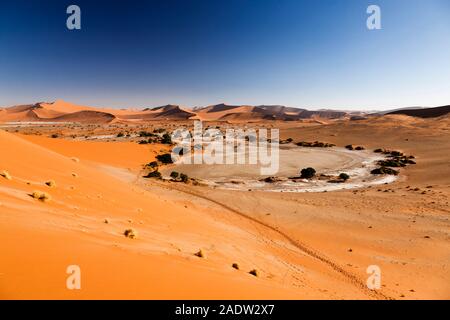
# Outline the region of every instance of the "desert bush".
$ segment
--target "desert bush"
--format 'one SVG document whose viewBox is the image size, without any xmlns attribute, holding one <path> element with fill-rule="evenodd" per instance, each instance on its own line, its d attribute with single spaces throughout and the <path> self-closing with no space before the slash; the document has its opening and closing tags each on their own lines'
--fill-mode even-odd
<svg viewBox="0 0 450 320">
<path fill-rule="evenodd" d="M 158 163 L 155 161 L 153 161 L 149 163 L 145 166 L 151 168 L 156 168 L 158 167 Z"/>
<path fill-rule="evenodd" d="M 8 180 L 12 180 L 12 178 L 8 171 L 4 170 L 5 171 L 0 172 L 0 176 L 1 176 L 6 179 Z"/>
<path fill-rule="evenodd" d="M 46 185 L 50 187 L 56 187 L 56 184 L 54 180 L 48 180 L 50 181 L 45 182 Z"/>
<path fill-rule="evenodd" d="M 378 148 L 373 151 L 376 153 L 382 153 L 384 150 L 380 148 Z"/>
<path fill-rule="evenodd" d="M 148 141 L 146 140 L 141 140 L 137 143 L 140 144 L 148 144 Z"/>
<path fill-rule="evenodd" d="M 185 183 L 187 183 L 189 179 L 189 177 L 185 174 L 181 173 L 180 176 L 180 180 Z"/>
<path fill-rule="evenodd" d="M 161 154 L 156 156 L 156 159 L 162 163 L 165 164 L 169 164 L 173 163 L 172 158 L 170 153 L 165 153 L 167 154 Z"/>
<path fill-rule="evenodd" d="M 388 167 L 378 167 L 380 168 L 373 169 L 371 172 L 371 174 L 378 175 L 382 174 L 397 175 L 399 174 L 399 172 L 395 170 Z"/>
<path fill-rule="evenodd" d="M 172 144 L 172 140 L 170 134 L 166 133 L 164 133 L 162 137 L 161 143 L 164 144 Z"/>
<path fill-rule="evenodd" d="M 360 151 L 362 150 L 364 150 L 366 149 L 362 146 L 358 146 L 354 149 Z"/>
<path fill-rule="evenodd" d="M 53 134 L 49 137 L 53 138 L 57 138 L 60 136 L 57 134 Z"/>
<path fill-rule="evenodd" d="M 310 167 L 302 169 L 300 173 L 302 175 L 299 177 L 306 179 L 310 179 L 314 177 L 316 173 L 316 170 L 314 168 Z"/>
<path fill-rule="evenodd" d="M 255 269 L 252 270 L 248 273 L 252 275 L 254 275 L 252 276 L 258 277 L 258 271 Z"/>
<path fill-rule="evenodd" d="M 46 202 L 51 200 L 51 196 L 48 194 L 44 192 L 38 191 L 34 191 L 31 195 L 32 197 L 41 201 Z"/>
<path fill-rule="evenodd" d="M 145 176 L 143 177 L 146 178 L 156 178 L 161 179 L 162 177 L 161 173 L 157 170 L 150 172 Z"/>
<path fill-rule="evenodd" d="M 376 163 L 380 166 L 383 167 L 403 167 L 406 165 L 401 162 L 402 161 L 391 159 L 393 160 L 390 159 L 386 160 L 380 160 Z"/>
<path fill-rule="evenodd" d="M 350 177 L 349 175 L 345 173 L 341 173 L 339 176 L 340 179 L 345 181 L 349 179 Z"/>
<path fill-rule="evenodd" d="M 351 145 L 346 145 L 345 148 L 349 150 L 353 150 L 354 149 L 353 145 L 349 144 Z"/>
<path fill-rule="evenodd" d="M 232 266 L 234 269 L 239 270 L 239 265 L 237 263 L 233 263 Z"/>
<path fill-rule="evenodd" d="M 152 133 L 145 131 L 140 131 L 139 133 L 139 137 L 155 137 L 156 135 Z"/>
<path fill-rule="evenodd" d="M 124 231 L 124 235 L 128 238 L 133 239 L 137 238 L 137 231 L 133 229 L 127 229 Z"/>
<path fill-rule="evenodd" d="M 274 176 L 269 176 L 271 177 L 267 177 L 259 181 L 263 181 L 267 183 L 274 183 L 278 181 L 280 181 L 280 179 Z"/>
<path fill-rule="evenodd" d="M 335 146 L 334 144 L 322 142 L 317 141 L 311 142 L 302 141 L 295 144 L 298 146 L 307 147 L 314 147 L 327 148 Z"/>
<path fill-rule="evenodd" d="M 205 256 L 202 250 L 200 249 L 199 251 L 194 254 L 196 256 L 202 258 L 206 257 Z"/>
<path fill-rule="evenodd" d="M 174 171 L 172 171 L 170 175 L 170 177 L 174 179 L 178 178 L 179 174 L 178 172 Z"/>
<path fill-rule="evenodd" d="M 123 132 L 119 132 L 117 135 L 118 138 L 123 137 L 124 137 L 124 133 Z"/>
</svg>

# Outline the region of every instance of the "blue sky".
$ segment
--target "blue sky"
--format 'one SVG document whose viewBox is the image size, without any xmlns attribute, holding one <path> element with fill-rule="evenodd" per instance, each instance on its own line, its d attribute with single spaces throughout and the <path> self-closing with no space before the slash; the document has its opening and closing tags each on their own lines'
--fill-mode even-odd
<svg viewBox="0 0 450 320">
<path fill-rule="evenodd" d="M 351 109 L 384 109 L 412 106 L 433 106 L 450 104 L 450 0 L 335 0 L 204 0 L 102 1 L 27 1 L 19 0 L 0 4 L 0 106 L 60 99 L 86 105 L 121 107 L 146 107 L 171 103 L 189 106 L 198 106 L 225 102 L 231 104 L 281 104 L 293 107 Z M 66 7 L 75 3 L 81 7 L 81 30 L 69 31 L 66 27 Z M 382 29 L 370 31 L 366 27 L 368 4 L 380 5 L 382 17 Z"/>
</svg>

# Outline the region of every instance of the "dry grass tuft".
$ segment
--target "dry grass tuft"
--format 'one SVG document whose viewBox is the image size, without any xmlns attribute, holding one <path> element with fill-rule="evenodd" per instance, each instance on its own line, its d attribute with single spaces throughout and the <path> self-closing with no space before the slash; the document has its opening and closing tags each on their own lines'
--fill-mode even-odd
<svg viewBox="0 0 450 320">
<path fill-rule="evenodd" d="M 44 183 L 46 184 L 46 185 L 50 187 L 56 187 L 56 182 L 54 180 L 50 180 Z"/>
<path fill-rule="evenodd" d="M 201 258 L 205 258 L 205 255 L 201 249 L 199 251 L 194 254 L 196 256 Z"/>
<path fill-rule="evenodd" d="M 258 271 L 255 269 L 252 270 L 248 273 L 252 275 L 254 275 L 252 276 L 258 277 Z"/>
<path fill-rule="evenodd" d="M 48 194 L 44 192 L 38 191 L 34 191 L 31 195 L 33 198 L 44 202 L 47 202 L 51 200 L 51 196 Z"/>
<path fill-rule="evenodd" d="M 137 237 L 137 231 L 133 229 L 127 229 L 124 231 L 124 235 L 129 238 L 132 239 L 138 238 Z"/>
<path fill-rule="evenodd" d="M 6 179 L 8 180 L 12 180 L 12 178 L 8 171 L 4 170 L 5 171 L 0 172 L 0 176 L 1 176 Z"/>
</svg>

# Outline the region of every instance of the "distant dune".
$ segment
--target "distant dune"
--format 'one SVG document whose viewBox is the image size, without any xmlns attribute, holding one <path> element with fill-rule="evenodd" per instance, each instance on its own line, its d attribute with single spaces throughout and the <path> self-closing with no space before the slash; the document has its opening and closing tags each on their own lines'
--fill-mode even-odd
<svg viewBox="0 0 450 320">
<path fill-rule="evenodd" d="M 197 107 L 192 109 L 170 104 L 153 108 L 131 109 L 101 108 L 77 105 L 60 100 L 50 103 L 39 102 L 34 104 L 20 105 L 0 109 L 0 122 L 19 121 L 61 121 L 91 123 L 108 123 L 113 121 L 126 122 L 141 122 L 157 120 L 183 120 L 226 121 L 236 122 L 249 121 L 279 120 L 284 121 L 300 121 L 308 119 L 323 121 L 330 120 L 355 118 L 356 113 L 328 109 L 312 111 L 307 109 L 288 107 L 280 105 L 261 105 L 257 106 L 243 105 L 228 105 L 223 103 L 204 107 Z M 372 116 L 399 114 L 423 118 L 438 117 L 447 114 L 450 110 L 450 106 L 433 108 L 412 108 L 392 110 L 388 112 L 372 114 Z"/>
<path fill-rule="evenodd" d="M 442 116 L 447 114 L 450 113 L 450 105 L 438 107 L 430 108 L 408 109 L 397 110 L 389 113 L 387 114 L 401 114 L 415 117 L 426 118 L 432 118 Z"/>
<path fill-rule="evenodd" d="M 346 112 L 329 110 L 311 111 L 304 109 L 295 108 L 278 105 L 263 105 L 259 106 L 218 104 L 191 109 L 185 108 L 178 105 L 168 105 L 151 108 L 145 108 L 140 110 L 105 108 L 99 108 L 77 105 L 60 100 L 50 103 L 41 102 L 34 104 L 13 106 L 8 108 L 0 109 L 0 122 L 17 121 L 60 121 L 90 123 L 108 123 L 114 121 L 126 122 L 131 121 L 174 120 L 180 120 L 197 119 L 207 121 L 238 121 L 279 120 L 288 121 L 318 118 L 331 119 L 339 119 L 347 116 Z"/>
</svg>

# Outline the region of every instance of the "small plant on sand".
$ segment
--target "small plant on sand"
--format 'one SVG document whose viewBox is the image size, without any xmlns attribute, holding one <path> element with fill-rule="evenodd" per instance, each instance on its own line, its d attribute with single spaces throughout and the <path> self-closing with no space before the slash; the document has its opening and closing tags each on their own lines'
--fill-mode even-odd
<svg viewBox="0 0 450 320">
<path fill-rule="evenodd" d="M 335 145 L 331 143 L 322 142 L 318 141 L 310 142 L 303 141 L 296 143 L 297 146 L 308 147 L 323 148 L 327 148 L 334 147 Z"/>
<path fill-rule="evenodd" d="M 206 257 L 205 256 L 202 250 L 200 249 L 199 251 L 194 254 L 196 256 L 202 258 Z"/>
<path fill-rule="evenodd" d="M 233 263 L 232 266 L 234 269 L 239 270 L 239 265 L 237 263 Z"/>
<path fill-rule="evenodd" d="M 51 196 L 48 194 L 44 192 L 38 191 L 34 191 L 31 195 L 33 198 L 44 202 L 47 202 L 51 200 Z"/>
<path fill-rule="evenodd" d="M 161 179 L 162 177 L 161 173 L 157 170 L 150 172 L 145 176 L 143 177 L 146 178 L 154 178 Z"/>
<path fill-rule="evenodd" d="M 125 136 L 123 132 L 119 132 L 117 135 L 118 138 L 124 137 Z"/>
<path fill-rule="evenodd" d="M 178 178 L 179 174 L 178 172 L 174 171 L 172 171 L 170 175 L 171 178 L 176 179 Z"/>
<path fill-rule="evenodd" d="M 185 174 L 181 173 L 180 176 L 180 180 L 185 183 L 187 183 L 189 179 L 189 177 Z"/>
<path fill-rule="evenodd" d="M 252 270 L 248 273 L 252 275 L 254 275 L 252 276 L 258 277 L 258 271 L 255 269 Z"/>
<path fill-rule="evenodd" d="M 1 176 L 6 179 L 8 180 L 12 180 L 12 178 L 8 171 L 4 171 L 6 170 L 0 172 L 0 176 Z"/>
<path fill-rule="evenodd" d="M 382 153 L 384 150 L 380 148 L 378 148 L 374 150 L 374 153 Z"/>
<path fill-rule="evenodd" d="M 362 146 L 358 146 L 354 149 L 360 151 L 362 150 L 364 150 L 366 149 Z"/>
<path fill-rule="evenodd" d="M 146 167 L 152 168 L 156 168 L 158 167 L 158 163 L 155 161 L 153 161 L 151 162 L 147 164 L 146 163 Z"/>
<path fill-rule="evenodd" d="M 124 231 L 124 235 L 128 238 L 133 239 L 137 238 L 137 231 L 133 229 L 129 228 L 131 229 L 127 229 Z"/>
<path fill-rule="evenodd" d="M 316 170 L 314 168 L 310 167 L 302 169 L 300 173 L 301 175 L 300 177 L 304 179 L 309 179 L 313 178 L 316 174 Z"/>
<path fill-rule="evenodd" d="M 170 135 L 168 133 L 164 133 L 162 137 L 161 143 L 164 144 L 172 144 L 172 140 Z"/>
<path fill-rule="evenodd" d="M 170 153 L 164 153 L 166 154 L 161 154 L 156 156 L 156 159 L 162 163 L 165 164 L 169 164 L 173 163 L 172 158 Z"/>
<path fill-rule="evenodd" d="M 53 134 L 49 137 L 53 138 L 57 138 L 60 136 L 57 134 Z"/>
<path fill-rule="evenodd" d="M 56 187 L 56 184 L 54 180 L 48 180 L 50 181 L 45 182 L 46 185 L 50 187 Z"/>
<path fill-rule="evenodd" d="M 139 133 L 139 137 L 153 137 L 157 135 L 154 134 L 146 131 L 142 131 Z"/>
<path fill-rule="evenodd" d="M 354 149 L 353 145 L 349 144 L 351 145 L 346 145 L 345 148 L 349 150 L 354 150 Z"/>
<path fill-rule="evenodd" d="M 339 176 L 340 179 L 344 181 L 348 180 L 350 177 L 349 175 L 345 173 L 341 173 Z"/>
<path fill-rule="evenodd" d="M 386 167 L 381 167 L 379 168 L 373 169 L 371 172 L 371 174 L 378 175 L 384 174 L 393 175 L 398 175 L 399 173 L 400 172 L 393 169 Z"/>
</svg>

